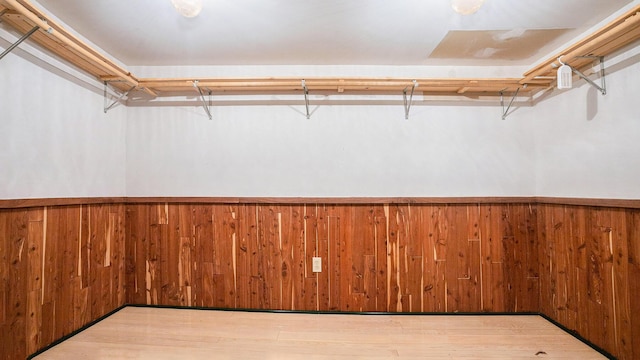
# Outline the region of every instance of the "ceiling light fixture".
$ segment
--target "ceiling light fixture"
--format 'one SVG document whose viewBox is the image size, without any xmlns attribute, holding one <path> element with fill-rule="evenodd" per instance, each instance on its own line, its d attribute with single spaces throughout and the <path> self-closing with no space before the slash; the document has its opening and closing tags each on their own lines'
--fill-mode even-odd
<svg viewBox="0 0 640 360">
<path fill-rule="evenodd" d="M 203 4 L 202 5 L 202 0 L 171 0 L 171 2 L 175 8 L 179 13 L 185 17 L 189 18 L 196 17 L 201 12 Z"/>
<path fill-rule="evenodd" d="M 483 4 L 485 0 L 451 0 L 451 5 L 454 11 L 458 12 L 460 14 L 465 15 L 469 15 L 474 13 L 478 11 Z"/>
</svg>

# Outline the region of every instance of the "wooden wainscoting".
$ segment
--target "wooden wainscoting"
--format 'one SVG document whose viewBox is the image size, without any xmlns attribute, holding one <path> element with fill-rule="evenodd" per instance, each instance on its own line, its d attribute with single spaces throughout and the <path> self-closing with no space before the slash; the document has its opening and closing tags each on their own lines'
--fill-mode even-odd
<svg viewBox="0 0 640 360">
<path fill-rule="evenodd" d="M 640 358 L 640 207 L 610 207 L 576 203 L 512 202 L 497 203 L 490 200 L 477 203 L 336 204 L 270 203 L 138 202 L 87 204 L 0 208 L 0 359 L 20 359 L 126 303 L 178 306 L 327 311 L 452 312 L 540 312 L 622 360 Z M 312 273 L 313 256 L 322 257 L 322 273 Z"/>
<path fill-rule="evenodd" d="M 123 205 L 74 205 L 68 206 L 0 210 L 0 354 L 3 359 L 23 359 L 45 346 L 124 304 L 125 209 Z"/>
<path fill-rule="evenodd" d="M 620 359 L 640 359 L 640 210 L 561 205 L 538 205 L 540 260 L 541 312 Z"/>
<path fill-rule="evenodd" d="M 538 312 L 539 292 L 536 206 L 528 204 L 472 205 L 340 205 L 198 204 L 127 204 L 127 303 L 142 304 L 234 308 L 339 311 L 439 312 Z M 322 273 L 312 273 L 312 259 L 315 255 L 322 258 Z"/>
</svg>

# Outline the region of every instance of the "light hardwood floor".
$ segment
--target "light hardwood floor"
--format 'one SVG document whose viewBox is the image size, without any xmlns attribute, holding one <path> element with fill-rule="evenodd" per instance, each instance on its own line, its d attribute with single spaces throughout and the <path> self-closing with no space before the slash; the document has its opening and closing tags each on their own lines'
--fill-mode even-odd
<svg viewBox="0 0 640 360">
<path fill-rule="evenodd" d="M 108 318 L 41 354 L 36 359 L 261 359 L 547 359 L 604 359 L 605 357 L 541 317 L 533 315 L 504 316 L 416 315 L 357 315 L 244 312 L 126 307 Z"/>
</svg>

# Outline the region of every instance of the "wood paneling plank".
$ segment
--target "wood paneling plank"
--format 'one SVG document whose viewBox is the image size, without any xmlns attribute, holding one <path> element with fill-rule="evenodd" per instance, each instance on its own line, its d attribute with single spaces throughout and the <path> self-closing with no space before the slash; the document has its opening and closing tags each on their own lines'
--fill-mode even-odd
<svg viewBox="0 0 640 360">
<path fill-rule="evenodd" d="M 449 280 L 447 273 L 448 267 L 447 255 L 448 251 L 449 229 L 449 210 L 447 205 L 439 206 L 434 207 L 432 215 L 433 221 L 433 230 L 435 234 L 436 241 L 432 250 L 434 255 L 435 267 L 433 272 L 435 279 L 436 308 L 430 311 L 445 312 L 450 311 L 448 302 L 449 296 L 448 290 Z"/>
<path fill-rule="evenodd" d="M 466 206 L 462 205 L 455 205 L 447 208 L 446 215 L 448 226 L 446 242 L 447 251 L 446 256 L 447 298 L 448 311 L 456 312 L 459 311 L 466 311 L 469 306 L 468 301 L 469 266 L 468 257 L 467 219 Z"/>
<path fill-rule="evenodd" d="M 369 218 L 372 209 L 368 206 L 367 205 L 353 207 L 348 217 L 350 220 L 347 226 L 348 232 L 345 237 L 350 240 L 347 263 L 351 265 L 350 273 L 350 294 L 364 294 L 364 288 L 365 260 L 364 256 L 369 253 L 365 249 L 368 243 L 372 241 L 371 230 L 371 225 Z"/>
<path fill-rule="evenodd" d="M 293 286 L 299 290 L 294 290 L 294 303 L 295 309 L 312 309 L 319 310 L 320 306 L 319 295 L 319 287 L 318 280 L 321 273 L 326 279 L 328 258 L 326 254 L 320 255 L 318 240 L 317 205 L 313 204 L 307 204 L 302 207 L 302 223 L 295 222 L 297 225 L 293 227 L 295 233 L 300 233 L 300 240 L 298 244 L 294 244 L 293 255 L 293 265 L 296 270 L 295 272 Z M 322 259 L 323 272 L 317 274 L 312 271 L 312 258 L 319 255 Z M 303 227 L 300 229 L 296 228 L 299 226 Z"/>
<path fill-rule="evenodd" d="M 417 267 L 414 262 L 418 259 L 413 258 L 412 253 L 417 255 L 420 259 L 421 250 L 415 246 L 411 247 L 414 240 L 411 235 L 411 211 L 412 209 L 410 205 L 405 206 L 397 206 L 395 219 L 397 227 L 394 227 L 397 238 L 397 243 L 396 247 L 397 251 L 395 258 L 397 262 L 396 279 L 395 281 L 399 289 L 398 296 L 400 299 L 400 306 L 397 311 L 409 312 L 412 307 L 413 296 L 412 287 L 415 292 L 415 282 L 420 282 L 422 277 L 422 267 L 419 261 Z M 419 304 L 421 294 L 418 292 L 415 298 Z M 421 271 L 414 273 L 418 269 Z"/>
<path fill-rule="evenodd" d="M 73 316 L 74 330 L 76 330 L 87 324 L 93 320 L 90 316 L 89 305 L 89 295 L 90 293 L 88 288 L 82 288 L 78 280 L 77 288 L 75 289 L 73 302 L 74 312 Z"/>
<path fill-rule="evenodd" d="M 43 347 L 41 333 L 42 324 L 41 301 L 41 293 L 40 288 L 29 292 L 27 296 L 26 331 L 26 353 L 31 354 Z M 6 337 L 10 336 L 4 335 Z"/>
<path fill-rule="evenodd" d="M 261 208 L 252 204 L 251 206 L 247 206 L 247 216 L 250 217 L 249 222 L 251 225 L 250 233 L 248 244 L 249 245 L 248 252 L 250 256 L 249 260 L 249 295 L 250 293 L 249 307 L 258 309 L 262 308 L 262 297 L 263 289 L 262 285 L 263 279 L 262 258 L 261 255 L 264 250 L 261 245 L 261 241 L 263 229 L 262 228 L 263 221 L 261 217 Z"/>
<path fill-rule="evenodd" d="M 376 302 L 377 298 L 376 277 L 376 259 L 374 255 L 364 255 L 365 263 L 365 271 L 364 276 L 363 311 L 372 312 L 377 311 L 377 306 Z"/>
<path fill-rule="evenodd" d="M 436 244 L 438 240 L 435 228 L 435 224 L 437 220 L 437 213 L 433 206 L 423 205 L 421 209 L 424 237 L 422 244 L 423 261 L 422 284 L 422 311 L 429 312 L 434 312 L 437 308 L 436 284 L 437 280 L 436 275 Z"/>
<path fill-rule="evenodd" d="M 354 286 L 360 286 L 360 280 L 355 284 L 355 272 L 357 272 L 354 268 L 354 251 L 353 247 L 356 240 L 353 235 L 353 223 L 355 207 L 350 206 L 341 205 L 334 207 L 340 220 L 339 238 L 340 244 L 341 261 L 339 261 L 341 277 L 340 275 L 339 289 L 342 302 L 341 311 L 358 311 L 359 305 L 359 297 L 354 296 Z"/>
<path fill-rule="evenodd" d="M 42 258 L 42 251 L 44 235 L 44 224 L 42 220 L 40 221 L 29 221 L 28 226 L 28 232 L 26 248 L 27 254 L 26 258 L 28 263 L 27 268 L 27 291 L 34 291 L 36 290 L 42 292 L 42 273 L 43 269 Z"/>
<path fill-rule="evenodd" d="M 56 285 L 58 280 L 57 275 L 58 264 L 57 245 L 62 241 L 57 241 L 59 233 L 59 210 L 55 208 L 47 209 L 45 228 L 46 230 L 43 248 L 43 268 L 44 270 L 42 278 L 43 296 L 42 302 L 52 304 L 58 290 Z"/>
<path fill-rule="evenodd" d="M 268 213 L 270 209 L 264 209 L 260 206 L 256 206 L 257 224 L 257 238 L 256 247 L 253 253 L 253 257 L 251 262 L 252 266 L 252 293 L 255 294 L 257 302 L 252 303 L 252 307 L 260 309 L 268 309 L 270 305 L 269 289 L 267 287 L 268 275 L 268 264 L 265 263 L 269 260 L 269 255 L 265 253 L 269 251 L 267 245 L 269 240 L 270 230 L 270 225 Z"/>
<path fill-rule="evenodd" d="M 264 280 L 262 284 L 264 290 L 263 295 L 265 309 L 282 309 L 281 297 L 282 285 L 282 276 L 281 271 L 282 257 L 280 251 L 280 241 L 279 234 L 280 230 L 279 215 L 279 208 L 274 205 L 265 206 L 265 211 L 263 211 L 265 229 L 263 240 L 262 262 L 264 271 Z"/>
<path fill-rule="evenodd" d="M 229 206 L 220 206 L 214 208 L 213 237 L 213 270 L 215 275 L 221 275 L 214 278 L 219 282 L 216 286 L 216 298 L 220 297 L 220 301 L 217 306 L 232 308 L 236 307 L 236 273 L 234 270 L 235 259 L 234 261 L 234 240 L 236 232 L 236 220 L 237 208 Z"/>
<path fill-rule="evenodd" d="M 173 205 L 168 206 L 167 217 L 167 223 L 160 226 L 161 231 L 162 257 L 161 265 L 163 282 L 161 290 L 163 300 L 167 305 L 176 306 L 180 306 L 182 302 L 183 294 L 181 293 L 179 271 L 181 225 L 180 218 L 184 205 Z"/>
<path fill-rule="evenodd" d="M 627 279 L 629 275 L 629 261 L 630 257 L 627 238 L 627 219 L 625 211 L 617 209 L 612 209 L 612 220 L 611 244 L 612 248 L 612 266 L 611 271 L 613 306 L 614 336 L 613 343 L 619 358 L 633 358 L 632 337 L 631 331 L 632 327 L 630 307 L 629 289 Z"/>
<path fill-rule="evenodd" d="M 554 263 L 557 270 L 554 275 L 555 279 L 554 295 L 555 303 L 554 303 L 556 318 L 563 323 L 569 324 L 568 307 L 569 289 L 568 284 L 570 271 L 568 262 L 569 262 L 568 256 L 565 255 L 570 244 L 569 238 L 570 226 L 568 219 L 565 219 L 565 213 L 566 211 L 564 207 L 555 207 L 552 212 L 553 226 L 554 231 L 553 235 L 554 249 Z"/>
<path fill-rule="evenodd" d="M 627 233 L 625 238 L 628 246 L 628 273 L 626 278 L 629 295 L 629 303 L 630 325 L 631 337 L 629 346 L 632 350 L 632 357 L 637 357 L 640 352 L 640 325 L 640 281 L 637 280 L 640 279 L 640 211 L 634 210 L 632 211 L 627 211 L 626 217 L 627 225 Z"/>
<path fill-rule="evenodd" d="M 143 225 L 137 218 L 139 214 L 138 210 L 140 206 L 126 205 L 126 219 L 125 223 L 126 227 L 125 231 L 127 236 L 126 247 L 126 268 L 125 272 L 126 280 L 126 293 L 127 297 L 126 302 L 130 304 L 143 304 L 140 288 L 142 276 L 144 276 L 144 273 L 139 272 L 138 260 L 140 264 L 146 259 L 144 250 L 138 249 L 138 244 L 142 242 L 139 238 L 139 228 L 138 224 Z M 83 253 L 80 249 L 80 257 L 82 263 Z M 84 243 L 83 236 L 80 236 L 81 243 Z M 146 228 L 145 225 L 140 227 Z M 137 257 L 141 254 L 141 258 Z"/>
<path fill-rule="evenodd" d="M 341 217 L 331 214 L 333 212 L 330 208 L 326 214 L 327 228 L 328 254 L 329 262 L 328 272 L 329 276 L 328 288 L 329 298 L 329 310 L 334 311 L 343 310 L 343 304 L 341 288 L 341 259 L 343 255 L 342 253 L 341 238 Z"/>
<path fill-rule="evenodd" d="M 255 243 L 256 233 L 255 212 L 250 211 L 246 205 L 238 205 L 238 217 L 237 221 L 239 228 L 236 233 L 236 273 L 236 306 L 239 308 L 250 308 L 250 303 L 251 293 L 249 283 L 251 272 L 250 264 L 252 247 L 251 244 Z M 198 251 L 201 249 L 196 245 Z"/>
<path fill-rule="evenodd" d="M 602 277 L 603 283 L 603 298 L 602 309 L 604 317 L 603 327 L 604 332 L 603 336 L 604 340 L 602 347 L 604 348 L 615 349 L 617 345 L 616 341 L 617 337 L 616 330 L 615 317 L 616 309 L 615 296 L 613 280 L 613 257 L 614 253 L 613 236 L 614 231 L 612 217 L 612 209 L 607 209 L 601 212 L 602 216 L 601 218 L 603 226 L 603 245 L 600 249 L 604 252 L 601 254 L 603 269 Z"/>
<path fill-rule="evenodd" d="M 386 214 L 388 231 L 387 240 L 387 306 L 390 312 L 398 312 L 402 311 L 402 301 L 401 303 L 402 293 L 400 279 L 401 268 L 400 261 L 401 254 L 400 247 L 400 222 L 401 217 L 399 207 L 391 204 L 388 208 L 388 214 Z"/>
<path fill-rule="evenodd" d="M 26 315 L 28 307 L 27 291 L 28 287 L 26 273 L 28 261 L 27 256 L 28 218 L 28 214 L 26 210 L 16 210 L 9 213 L 9 228 L 7 248 L 8 271 L 7 276 L 12 283 L 8 290 L 8 304 L 10 307 L 7 317 L 8 330 L 7 334 L 14 334 L 12 341 L 9 345 L 9 353 L 14 354 L 18 357 L 26 357 L 27 339 L 25 332 L 27 321 Z"/>
<path fill-rule="evenodd" d="M 202 284 L 201 293 L 199 297 L 200 301 L 198 306 L 207 307 L 214 307 L 218 306 L 216 295 L 216 289 L 214 285 L 214 268 L 213 263 L 209 262 L 204 262 L 199 265 L 199 268 L 202 273 Z"/>
<path fill-rule="evenodd" d="M 377 209 L 374 219 L 375 229 L 374 227 L 375 266 L 376 292 L 376 311 L 389 311 L 387 300 L 388 291 L 387 284 L 387 262 L 388 258 L 387 253 L 387 243 L 388 239 L 387 220 L 385 213 L 386 206 L 381 209 Z"/>
<path fill-rule="evenodd" d="M 599 346 L 605 346 L 605 341 L 603 329 L 605 325 L 604 316 L 604 310 L 602 304 L 604 296 L 604 285 L 603 281 L 604 269 L 602 256 L 603 252 L 601 248 L 604 246 L 605 241 L 608 237 L 605 231 L 606 227 L 601 226 L 602 222 L 600 220 L 601 215 L 596 209 L 590 209 L 588 214 L 589 234 L 589 241 L 587 245 L 588 256 L 587 275 L 588 287 L 587 291 L 588 299 L 587 311 L 591 315 L 588 320 L 588 333 L 591 340 Z"/>
<path fill-rule="evenodd" d="M 553 307 L 552 284 L 554 280 L 552 272 L 555 259 L 553 255 L 553 230 L 554 228 L 552 220 L 551 209 L 554 205 L 540 205 L 541 210 L 538 215 L 538 240 L 540 251 L 540 266 L 539 264 L 540 272 L 540 311 L 550 317 L 556 319 L 555 313 Z"/>
<path fill-rule="evenodd" d="M 8 299 L 9 289 L 12 283 L 12 279 L 9 278 L 9 248 L 10 228 L 8 225 L 11 212 L 9 211 L 0 211 L 0 290 L 3 290 L 0 294 L 0 326 L 6 326 L 8 317 L 9 309 L 10 308 Z M 4 346 L 6 341 L 0 341 L 0 345 Z M 8 348 L 6 352 L 8 355 Z"/>
<path fill-rule="evenodd" d="M 44 346 L 44 344 L 49 344 L 56 340 L 54 333 L 55 318 L 54 315 L 54 304 L 51 302 L 47 302 L 42 304 L 41 310 L 43 322 L 40 330 L 41 336 L 41 342 Z"/>
<path fill-rule="evenodd" d="M 410 296 L 408 305 L 403 303 L 403 311 L 414 312 L 421 312 L 423 307 L 422 293 L 423 257 L 421 256 L 409 256 L 407 266 L 408 270 L 407 273 L 410 279 L 408 282 L 407 293 Z"/>
<path fill-rule="evenodd" d="M 485 251 L 488 255 L 487 260 L 488 264 L 487 269 L 489 273 L 489 277 L 485 276 L 489 281 L 488 293 L 491 298 L 491 310 L 496 311 L 513 311 L 513 302 L 508 291 L 509 286 L 508 279 L 506 275 L 510 272 L 516 270 L 511 267 L 511 262 L 507 260 L 510 255 L 503 244 L 507 238 L 504 237 L 509 232 L 504 227 L 505 215 L 501 206 L 490 205 L 487 210 L 488 224 L 486 240 L 487 250 Z"/>
<path fill-rule="evenodd" d="M 287 307 L 289 310 L 297 309 L 312 308 L 317 304 L 315 286 L 307 288 L 305 282 L 306 275 L 305 263 L 306 259 L 305 255 L 306 249 L 305 218 L 306 208 L 303 204 L 302 206 L 294 206 L 290 213 L 290 217 L 283 219 L 287 230 L 283 235 L 283 250 L 283 255 L 289 256 L 289 277 L 288 282 L 289 290 L 284 292 L 290 295 L 291 306 Z M 288 304 L 287 300 L 282 303 Z M 309 298 L 308 302 L 304 301 Z"/>
<path fill-rule="evenodd" d="M 539 274 L 539 259 L 537 231 L 537 207 L 530 204 L 522 204 L 521 208 L 524 226 L 523 227 L 525 234 L 523 242 L 523 250 L 524 256 L 523 262 L 524 275 L 526 278 L 526 289 L 525 296 L 523 303 L 522 311 L 529 312 L 539 312 L 540 285 Z"/>
</svg>

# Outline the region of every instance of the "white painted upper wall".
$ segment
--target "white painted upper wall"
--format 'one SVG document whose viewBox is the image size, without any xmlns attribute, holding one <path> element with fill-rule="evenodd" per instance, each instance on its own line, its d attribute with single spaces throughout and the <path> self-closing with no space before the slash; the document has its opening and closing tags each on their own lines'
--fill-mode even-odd
<svg viewBox="0 0 640 360">
<path fill-rule="evenodd" d="M 534 121 L 536 152 L 536 194 L 540 196 L 640 199 L 640 110 L 638 106 L 640 90 L 640 46 L 605 60 L 607 93 L 604 97 L 594 88 L 582 81 L 574 82 L 574 89 L 561 91 L 555 90 L 556 95 L 543 101 L 529 110 L 525 121 Z"/>
<path fill-rule="evenodd" d="M 213 121 L 209 121 L 200 107 L 119 107 L 103 115 L 101 94 L 71 68 L 43 55 L 44 62 L 20 50 L 29 46 L 24 44 L 0 62 L 0 199 L 54 197 L 142 196 L 453 196 L 547 196 L 640 199 L 640 155 L 640 117 L 636 104 L 640 80 L 640 46 L 607 60 L 607 96 L 601 96 L 586 84 L 567 91 L 553 90 L 553 95 L 534 106 L 519 108 L 502 122 L 500 106 L 413 105 L 409 121 L 404 119 L 403 105 L 314 105 L 311 119 L 304 118 L 304 105 L 214 106 Z M 271 69 L 237 67 L 224 69 L 232 76 L 252 76 Z M 340 74 L 357 76 L 373 69 L 342 68 Z M 293 69 L 318 76 L 337 69 Z M 208 72 L 206 68 L 182 68 L 173 72 Z M 146 77 L 160 68 L 136 69 Z M 396 77 L 407 68 L 387 69 Z"/>
<path fill-rule="evenodd" d="M 400 196 L 488 196 L 533 195 L 535 188 L 533 170 L 533 138 L 528 124 L 517 121 L 502 121 L 500 107 L 413 106 L 409 120 L 405 120 L 403 106 L 378 106 L 346 105 L 317 107 L 309 120 L 304 116 L 304 106 L 226 106 L 213 108 L 213 120 L 209 122 L 202 108 L 129 108 L 127 127 L 127 196 L 276 196 L 299 197 Z"/>
<path fill-rule="evenodd" d="M 635 106 L 640 82 L 640 46 L 606 59 L 608 95 L 603 96 L 583 81 L 576 81 L 576 88 L 564 91 L 557 90 L 533 107 L 518 108 L 504 121 L 500 121 L 501 109 L 497 103 L 493 106 L 414 106 L 409 121 L 404 120 L 402 106 L 319 106 L 309 120 L 304 119 L 304 106 L 214 106 L 214 121 L 208 121 L 202 108 L 129 108 L 127 128 L 127 195 L 132 196 L 540 196 L 640 199 L 640 140 L 640 113 Z M 375 71 L 401 77 L 408 68 L 291 67 L 190 67 L 174 68 L 148 67 L 135 70 L 147 76 L 195 76 L 208 73 L 233 76 L 258 76 L 272 70 L 279 76 L 293 76 L 305 73 L 316 76 L 342 74 L 359 76 Z M 484 69 L 488 74 L 499 69 Z M 464 67 L 459 73 L 471 71 Z"/>
<path fill-rule="evenodd" d="M 87 88 L 82 75 L 24 43 L 0 61 L 0 199 L 120 196 L 125 196 L 125 123 L 126 109 L 122 107 L 104 115 L 103 110 L 103 97 L 94 89 Z M 0 37 L 2 50 L 9 44 Z M 3 33 L 4 37 L 10 38 L 7 33 Z"/>
<path fill-rule="evenodd" d="M 214 121 L 208 121 L 202 108 L 129 108 L 127 127 L 127 196 L 481 196 L 541 196 L 640 199 L 640 140 L 640 113 L 635 105 L 640 83 L 639 46 L 606 60 L 608 94 L 604 97 L 583 81 L 576 81 L 576 88 L 567 91 L 553 90 L 551 95 L 534 106 L 516 109 L 504 122 L 500 120 L 501 106 L 413 106 L 409 120 L 404 120 L 402 106 L 319 106 L 308 120 L 304 118 L 304 106 L 219 106 L 213 108 Z M 244 68 L 196 67 L 170 68 L 149 67 L 135 70 L 148 76 L 195 76 L 199 73 L 231 74 L 235 76 L 256 76 L 274 69 L 280 77 L 304 72 L 319 76 L 338 73 L 350 75 L 347 67 Z M 397 77 L 407 68 L 377 69 Z M 373 71 L 370 67 L 352 71 L 355 75 Z"/>
</svg>

